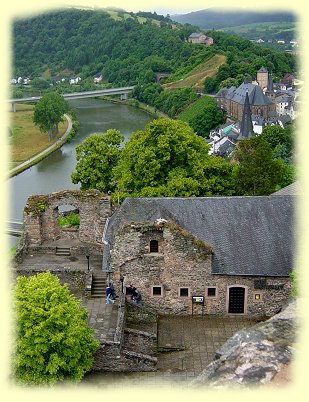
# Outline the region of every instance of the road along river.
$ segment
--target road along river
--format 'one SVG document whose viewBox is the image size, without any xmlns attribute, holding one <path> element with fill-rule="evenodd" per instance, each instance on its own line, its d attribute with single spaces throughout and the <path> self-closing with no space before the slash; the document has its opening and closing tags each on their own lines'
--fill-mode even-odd
<svg viewBox="0 0 309 402">
<path fill-rule="evenodd" d="M 80 123 L 77 134 L 70 142 L 65 144 L 59 149 L 40 162 L 16 176 L 9 179 L 10 205 L 7 217 L 11 220 L 22 220 L 23 210 L 29 196 L 35 194 L 45 194 L 66 189 L 70 189 L 79 188 L 79 185 L 74 185 L 71 181 L 71 174 L 75 169 L 76 164 L 75 149 L 86 137 L 95 132 L 104 132 L 111 128 L 118 129 L 127 140 L 134 131 L 144 129 L 145 125 L 153 119 L 153 116 L 141 110 L 125 105 L 92 98 L 69 101 L 70 106 L 76 110 L 77 115 L 77 119 Z M 9 236 L 9 247 L 13 246 L 17 241 L 17 237 Z"/>
</svg>

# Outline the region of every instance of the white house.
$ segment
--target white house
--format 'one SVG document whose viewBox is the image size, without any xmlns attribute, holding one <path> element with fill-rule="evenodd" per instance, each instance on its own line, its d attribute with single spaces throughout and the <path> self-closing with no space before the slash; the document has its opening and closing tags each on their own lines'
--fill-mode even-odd
<svg viewBox="0 0 309 402">
<path fill-rule="evenodd" d="M 80 77 L 71 77 L 69 80 L 69 82 L 71 85 L 75 84 L 79 84 L 77 83 L 82 80 L 81 79 Z"/>
<path fill-rule="evenodd" d="M 98 83 L 102 81 L 102 74 L 99 73 L 97 74 L 93 77 L 93 81 L 94 83 Z"/>
</svg>

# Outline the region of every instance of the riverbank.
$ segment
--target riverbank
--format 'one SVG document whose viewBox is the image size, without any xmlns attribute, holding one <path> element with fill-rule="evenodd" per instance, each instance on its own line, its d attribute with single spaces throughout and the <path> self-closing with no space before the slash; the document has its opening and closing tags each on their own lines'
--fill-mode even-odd
<svg viewBox="0 0 309 402">
<path fill-rule="evenodd" d="M 15 176 L 34 165 L 38 163 L 52 153 L 58 149 L 72 137 L 74 128 L 73 129 L 73 124 L 72 120 L 70 116 L 65 114 L 64 116 L 67 121 L 67 128 L 64 134 L 55 142 L 44 150 L 32 157 L 13 168 L 9 170 L 8 174 L 8 178 Z"/>
<path fill-rule="evenodd" d="M 34 165 L 38 163 L 52 153 L 58 149 L 71 138 L 74 134 L 76 127 L 74 127 L 74 123 L 68 115 L 65 115 L 68 123 L 68 127 L 63 136 L 62 136 L 54 143 L 41 152 L 23 162 L 18 164 L 9 170 L 8 174 L 8 178 L 15 176 Z M 153 107 L 133 99 L 123 100 L 115 98 L 101 96 L 103 97 L 98 97 L 98 99 L 106 101 L 117 104 L 121 104 L 133 107 L 144 111 L 149 114 L 158 118 L 160 117 L 170 119 L 170 117 L 162 112 L 157 110 Z"/>
<path fill-rule="evenodd" d="M 147 104 L 141 102 L 135 99 L 122 100 L 118 98 L 113 98 L 105 96 L 106 97 L 103 96 L 98 98 L 109 102 L 123 104 L 140 109 L 151 115 L 156 117 L 157 118 L 161 117 L 163 118 L 170 119 L 170 117 L 166 114 Z"/>
</svg>

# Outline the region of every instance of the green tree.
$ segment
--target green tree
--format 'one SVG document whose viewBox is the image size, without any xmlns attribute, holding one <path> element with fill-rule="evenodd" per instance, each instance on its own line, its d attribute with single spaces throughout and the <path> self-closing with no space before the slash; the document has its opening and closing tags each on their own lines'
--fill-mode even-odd
<svg viewBox="0 0 309 402">
<path fill-rule="evenodd" d="M 261 135 L 270 145 L 273 151 L 273 156 L 277 158 L 282 158 L 285 162 L 290 163 L 293 155 L 294 149 L 294 124 L 287 124 L 284 128 L 277 126 L 269 126 L 265 127 Z"/>
<path fill-rule="evenodd" d="M 32 87 L 38 89 L 42 90 L 47 89 L 50 87 L 50 80 L 45 79 L 41 77 L 37 78 L 34 78 L 31 82 Z"/>
<path fill-rule="evenodd" d="M 189 120 L 189 124 L 197 134 L 204 137 L 208 137 L 210 130 L 222 124 L 225 120 L 225 116 L 222 110 L 221 110 L 214 104 L 209 104 L 205 106 L 204 110 L 195 115 L 194 117 Z"/>
<path fill-rule="evenodd" d="M 215 77 L 207 77 L 204 82 L 204 89 L 206 93 L 213 93 L 217 91 L 217 87 L 218 81 Z"/>
<path fill-rule="evenodd" d="M 113 183 L 112 171 L 117 164 L 121 153 L 120 146 L 124 138 L 117 129 L 109 129 L 105 134 L 93 134 L 85 139 L 81 144 L 76 147 L 76 157 L 77 161 L 76 170 L 71 176 L 72 182 L 76 184 L 80 182 L 82 191 L 92 188 L 97 189 L 105 193 L 112 190 L 116 187 Z"/>
<path fill-rule="evenodd" d="M 234 153 L 234 158 L 239 163 L 235 167 L 234 171 L 235 177 L 235 183 L 237 183 L 237 191 L 239 195 L 268 195 L 275 191 L 277 186 L 279 185 L 283 178 L 283 168 L 281 163 L 279 160 L 273 159 L 271 145 L 261 136 L 243 140 L 238 142 L 236 151 Z"/>
<path fill-rule="evenodd" d="M 117 166 L 114 170 L 116 180 L 118 184 L 118 190 L 121 194 L 117 193 L 117 198 L 122 199 L 128 196 L 147 196 L 151 197 L 160 196 L 178 196 L 183 197 L 188 196 L 221 195 L 229 193 L 231 189 L 231 183 L 232 165 L 225 162 L 220 158 L 208 155 L 209 148 L 204 139 L 195 134 L 186 122 L 163 119 L 153 121 L 146 126 L 144 131 L 136 131 L 125 145 L 121 157 Z"/>
<path fill-rule="evenodd" d="M 80 303 L 69 291 L 66 285 L 61 285 L 57 277 L 48 272 L 29 277 L 18 277 L 14 292 L 14 308 L 16 323 L 16 336 L 13 357 L 13 376 L 17 382 L 29 385 L 52 384 L 61 381 L 79 381 L 83 376 L 85 372 L 91 370 L 94 352 L 99 348 L 99 342 L 94 340 L 92 330 L 87 323 L 87 310 L 80 307 Z"/>
<path fill-rule="evenodd" d="M 42 132 L 47 132 L 50 142 L 55 136 L 58 131 L 58 125 L 62 119 L 64 114 L 69 111 L 69 106 L 62 96 L 55 92 L 44 94 L 35 106 L 34 110 L 33 121 L 35 125 L 37 125 Z"/>
</svg>

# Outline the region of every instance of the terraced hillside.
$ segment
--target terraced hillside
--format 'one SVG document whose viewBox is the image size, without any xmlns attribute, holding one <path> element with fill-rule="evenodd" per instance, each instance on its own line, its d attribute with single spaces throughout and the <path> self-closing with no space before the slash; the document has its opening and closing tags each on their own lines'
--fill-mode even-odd
<svg viewBox="0 0 309 402">
<path fill-rule="evenodd" d="M 214 76 L 217 72 L 220 66 L 226 62 L 226 56 L 222 54 L 217 54 L 212 57 L 199 65 L 188 74 L 185 78 L 172 82 L 163 84 L 164 89 L 190 88 L 199 89 L 203 88 L 203 83 L 206 77 L 210 77 Z"/>
</svg>

